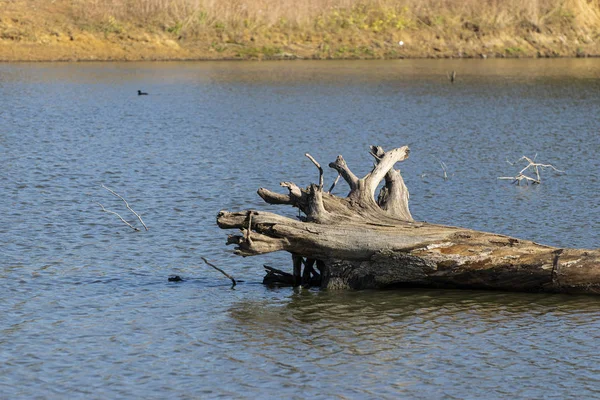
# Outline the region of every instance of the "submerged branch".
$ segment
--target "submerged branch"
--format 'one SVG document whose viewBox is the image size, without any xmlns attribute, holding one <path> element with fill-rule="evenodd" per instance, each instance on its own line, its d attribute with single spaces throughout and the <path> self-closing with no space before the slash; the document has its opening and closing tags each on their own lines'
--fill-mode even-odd
<svg viewBox="0 0 600 400">
<path fill-rule="evenodd" d="M 205 257 L 201 257 L 202 260 L 208 265 L 212 267 L 221 273 L 232 281 L 232 288 L 234 288 L 235 287 L 237 283 L 235 279 L 230 275 L 220 268 L 213 264 L 208 261 Z"/>
<path fill-rule="evenodd" d="M 515 183 L 520 184 L 523 179 L 526 183 L 531 182 L 534 184 L 541 184 L 540 167 L 543 171 L 544 168 L 550 168 L 559 173 L 564 173 L 565 171 L 560 170 L 550 164 L 535 163 L 535 160 L 538 154 L 536 154 L 533 159 L 523 156 L 518 160 L 514 162 L 507 161 L 510 165 L 514 165 L 522 161 L 527 161 L 528 163 L 525 167 L 520 170 L 514 177 L 498 177 L 499 180 L 511 180 Z M 529 177 L 524 173 L 531 168 L 535 174 L 536 178 Z"/>
</svg>

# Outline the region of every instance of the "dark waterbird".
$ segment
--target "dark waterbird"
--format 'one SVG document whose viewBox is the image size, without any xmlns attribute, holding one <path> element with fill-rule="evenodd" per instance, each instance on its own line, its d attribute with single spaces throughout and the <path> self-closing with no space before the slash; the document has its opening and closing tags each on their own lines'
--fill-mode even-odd
<svg viewBox="0 0 600 400">
<path fill-rule="evenodd" d="M 148 94 L 147 92 L 143 92 L 140 90 L 138 90 L 138 96 L 144 95 L 148 95 Z"/>
</svg>

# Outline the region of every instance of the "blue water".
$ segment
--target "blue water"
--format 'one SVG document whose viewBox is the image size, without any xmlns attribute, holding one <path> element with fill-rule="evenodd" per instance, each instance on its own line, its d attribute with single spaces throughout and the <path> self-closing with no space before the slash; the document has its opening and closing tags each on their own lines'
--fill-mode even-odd
<svg viewBox="0 0 600 400">
<path fill-rule="evenodd" d="M 399 165 L 411 194 L 410 208 L 415 219 L 496 232 L 561 247 L 599 248 L 600 210 L 600 60 L 438 60 L 349 62 L 0 64 L 0 398 L 398 398 L 465 398 L 600 397 L 598 342 L 600 303 L 593 297 L 447 291 L 339 292 L 262 287 L 263 263 L 290 270 L 290 257 L 284 253 L 239 259 L 225 245 L 226 233 L 215 226 L 217 211 L 253 208 L 294 215 L 294 210 L 264 204 L 255 192 L 260 186 L 277 190 L 279 181 L 293 181 L 303 187 L 319 178 L 305 151 L 325 165 L 341 153 L 357 175 L 365 175 L 371 167 L 368 145 L 411 146 L 411 157 Z M 566 172 L 542 171 L 542 185 L 518 186 L 496 178 L 515 175 L 523 166 L 508 164 L 526 154 Z M 242 281 L 233 291 L 227 279 L 202 262 L 204 256 Z M 146 232 L 123 202 L 101 187 L 102 183 L 122 195 L 150 228 Z M 101 209 L 98 203 L 142 229 L 137 232 Z M 456 69 L 457 81 L 451 85 L 445 74 Z M 327 170 L 326 187 L 336 175 Z M 176 273 L 184 282 L 167 282 Z M 137 96 L 138 89 L 149 92 L 149 96 Z"/>
</svg>

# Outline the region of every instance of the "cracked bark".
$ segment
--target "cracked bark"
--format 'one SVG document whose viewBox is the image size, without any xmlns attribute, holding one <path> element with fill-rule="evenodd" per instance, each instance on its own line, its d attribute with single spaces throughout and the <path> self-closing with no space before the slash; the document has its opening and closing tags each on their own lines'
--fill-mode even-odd
<svg viewBox="0 0 600 400">
<path fill-rule="evenodd" d="M 229 236 L 227 243 L 236 245 L 235 253 L 244 257 L 286 250 L 293 255 L 293 280 L 296 285 L 318 281 L 323 288 L 351 288 L 358 289 L 412 286 L 523 291 L 600 293 L 600 250 L 560 249 L 506 236 L 456 227 L 437 225 L 414 221 L 408 207 L 409 194 L 400 173 L 394 166 L 408 157 L 410 151 L 406 146 L 388 151 L 372 145 L 370 153 L 375 159 L 375 165 L 370 173 L 359 179 L 349 168 L 341 155 L 331 165 L 350 187 L 348 197 L 342 198 L 323 191 L 323 181 L 303 189 L 290 182 L 280 184 L 289 190 L 283 195 L 260 187 L 258 193 L 267 203 L 290 205 L 298 208 L 307 216 L 296 220 L 268 212 L 254 211 L 228 212 L 223 210 L 218 214 L 217 223 L 223 229 L 240 229 L 242 234 Z M 381 180 L 385 182 L 377 197 L 375 193 Z M 312 267 L 316 264 L 319 273 Z"/>
</svg>

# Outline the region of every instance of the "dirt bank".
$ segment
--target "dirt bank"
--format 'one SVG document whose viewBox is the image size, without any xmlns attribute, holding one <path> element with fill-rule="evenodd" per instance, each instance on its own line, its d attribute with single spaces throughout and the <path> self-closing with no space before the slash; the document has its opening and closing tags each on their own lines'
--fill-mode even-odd
<svg viewBox="0 0 600 400">
<path fill-rule="evenodd" d="M 600 55 L 600 30 L 595 25 L 597 15 L 590 19 L 588 9 L 584 15 L 567 8 L 547 12 L 545 17 L 536 21 L 523 17 L 510 19 L 501 24 L 476 14 L 453 15 L 452 10 L 422 11 L 405 7 L 378 8 L 362 4 L 325 10 L 292 23 L 279 14 L 274 22 L 229 17 L 223 20 L 208 18 L 209 12 L 196 9 L 179 16 L 167 12 L 138 18 L 122 11 L 98 8 L 92 10 L 85 0 L 0 0 L 0 61 L 153 60 L 286 59 L 363 59 L 493 57 L 583 57 Z M 582 0 L 594 12 L 593 4 Z M 200 23 L 198 15 L 203 16 L 204 22 Z"/>
</svg>

